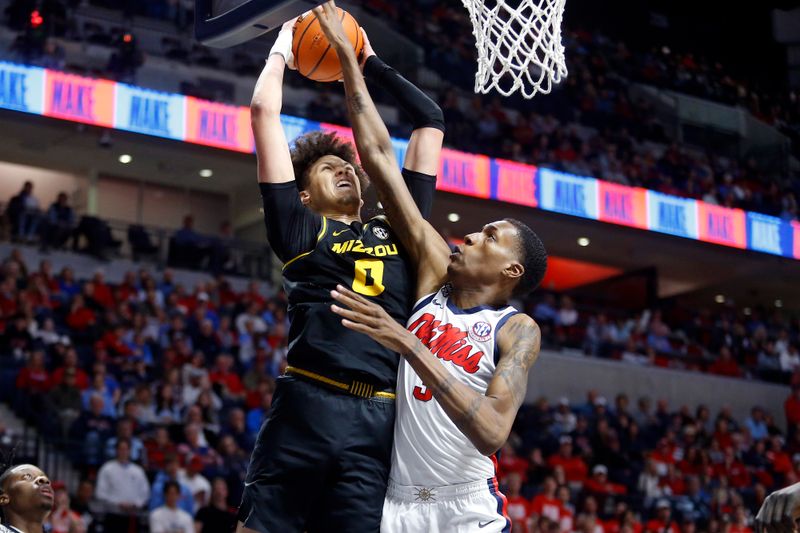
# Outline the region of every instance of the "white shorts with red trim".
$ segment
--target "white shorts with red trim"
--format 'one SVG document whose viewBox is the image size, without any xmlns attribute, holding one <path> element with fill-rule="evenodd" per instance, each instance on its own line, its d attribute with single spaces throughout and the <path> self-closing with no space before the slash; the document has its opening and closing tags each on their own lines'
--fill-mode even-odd
<svg viewBox="0 0 800 533">
<path fill-rule="evenodd" d="M 507 514 L 507 502 L 505 496 L 499 491 L 496 477 L 483 481 L 439 487 L 409 486 L 399 486 L 390 481 L 384 503 L 381 527 L 381 533 L 507 533 L 511 531 L 511 521 Z"/>
</svg>

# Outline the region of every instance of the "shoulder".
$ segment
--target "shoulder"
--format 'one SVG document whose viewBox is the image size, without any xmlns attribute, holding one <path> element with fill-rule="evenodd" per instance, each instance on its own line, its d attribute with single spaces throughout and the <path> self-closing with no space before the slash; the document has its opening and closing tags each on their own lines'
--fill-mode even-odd
<svg viewBox="0 0 800 533">
<path fill-rule="evenodd" d="M 512 312 L 499 330 L 498 334 L 500 338 L 508 338 L 508 340 L 523 340 L 540 336 L 540 330 L 538 325 L 533 318 L 526 314 L 521 312 Z"/>
<path fill-rule="evenodd" d="M 525 357 L 534 359 L 538 356 L 541 340 L 540 328 L 533 318 L 523 313 L 519 312 L 510 316 L 497 332 L 497 343 L 500 353 L 498 354 L 501 360 L 505 354 L 506 355 L 511 353 Z"/>
</svg>

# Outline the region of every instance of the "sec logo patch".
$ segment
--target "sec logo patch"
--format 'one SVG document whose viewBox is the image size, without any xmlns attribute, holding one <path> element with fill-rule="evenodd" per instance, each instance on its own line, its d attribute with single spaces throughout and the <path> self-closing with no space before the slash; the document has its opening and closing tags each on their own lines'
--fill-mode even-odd
<svg viewBox="0 0 800 533">
<path fill-rule="evenodd" d="M 490 323 L 483 321 L 479 321 L 473 325 L 469 333 L 470 338 L 474 340 L 479 342 L 483 342 L 487 341 L 491 337 L 491 333 L 492 329 Z"/>
<path fill-rule="evenodd" d="M 381 227 L 373 227 L 372 231 L 374 235 L 380 239 L 384 240 L 388 238 L 388 231 Z"/>
</svg>

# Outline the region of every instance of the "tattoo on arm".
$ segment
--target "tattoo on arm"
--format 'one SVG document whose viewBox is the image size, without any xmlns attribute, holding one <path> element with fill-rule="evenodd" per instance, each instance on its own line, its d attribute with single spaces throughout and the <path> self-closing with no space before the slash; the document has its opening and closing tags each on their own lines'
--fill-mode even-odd
<svg viewBox="0 0 800 533">
<path fill-rule="evenodd" d="M 514 342 L 511 350 L 503 356 L 497 367 L 495 375 L 501 377 L 509 389 L 515 409 L 521 406 L 525 397 L 528 379 L 528 371 L 538 357 L 539 345 L 539 328 L 532 328 L 527 324 L 520 322 L 514 322 L 505 333 Z"/>
<path fill-rule="evenodd" d="M 359 114 L 363 113 L 365 109 L 365 105 L 363 100 L 363 96 L 360 92 L 356 92 L 356 93 L 349 97 L 348 100 L 350 107 L 351 112 L 354 114 Z"/>
<path fill-rule="evenodd" d="M 485 399 L 485 396 L 476 396 L 471 402 L 466 413 L 457 420 L 455 420 L 457 426 L 462 429 L 468 428 L 477 415 Z"/>
<path fill-rule="evenodd" d="M 437 387 L 434 387 L 432 391 L 433 395 L 439 399 L 440 397 L 445 395 L 452 389 L 453 385 L 456 380 L 452 375 L 448 375 L 444 382 Z"/>
</svg>

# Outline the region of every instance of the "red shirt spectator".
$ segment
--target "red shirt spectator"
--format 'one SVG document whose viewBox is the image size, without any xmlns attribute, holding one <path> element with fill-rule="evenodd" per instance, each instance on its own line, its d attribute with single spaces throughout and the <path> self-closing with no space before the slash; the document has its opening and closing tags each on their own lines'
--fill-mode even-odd
<svg viewBox="0 0 800 533">
<path fill-rule="evenodd" d="M 245 389 L 239 376 L 231 370 L 233 366 L 233 357 L 227 354 L 220 354 L 216 359 L 216 363 L 215 367 L 209 374 L 209 379 L 211 383 L 221 386 L 223 390 L 223 395 L 227 397 L 238 397 L 244 400 L 245 394 Z"/>
<path fill-rule="evenodd" d="M 794 385 L 792 388 L 792 393 L 786 400 L 784 404 L 784 409 L 788 427 L 800 424 L 800 385 Z"/>
<path fill-rule="evenodd" d="M 744 464 L 738 460 L 735 456 L 733 449 L 729 447 L 725 451 L 725 457 L 722 463 L 715 465 L 714 470 L 716 475 L 720 477 L 725 477 L 731 485 L 736 488 L 742 488 L 748 486 L 751 480 L 750 474 Z"/>
<path fill-rule="evenodd" d="M 92 298 L 103 307 L 108 309 L 114 307 L 115 303 L 113 293 L 109 285 L 105 282 L 103 272 L 98 270 L 95 273 L 93 277 L 92 282 L 94 289 L 92 294 Z"/>
<path fill-rule="evenodd" d="M 534 497 L 529 507 L 530 514 L 539 517 L 545 517 L 557 523 L 561 520 L 564 508 L 561 501 L 557 497 L 556 493 L 557 485 L 554 477 L 548 476 L 543 483 L 542 492 Z"/>
<path fill-rule="evenodd" d="M 666 500 L 659 500 L 656 505 L 657 512 L 657 516 L 646 523 L 645 530 L 648 533 L 680 533 L 680 529 L 677 523 L 672 519 L 670 503 Z"/>
<path fill-rule="evenodd" d="M 720 356 L 713 364 L 709 366 L 708 370 L 710 373 L 722 376 L 735 377 L 741 377 L 741 370 L 736 361 L 732 358 L 730 350 L 724 345 L 720 350 Z"/>
<path fill-rule="evenodd" d="M 44 353 L 39 351 L 33 351 L 27 365 L 19 371 L 15 384 L 17 389 L 26 391 L 30 393 L 39 394 L 45 393 L 49 390 L 50 384 L 49 374 L 46 369 L 44 363 Z"/>
<path fill-rule="evenodd" d="M 511 445 L 505 444 L 501 451 L 497 466 L 498 478 L 505 483 L 506 478 L 510 473 L 515 472 L 519 474 L 524 482 L 526 480 L 528 467 L 529 465 L 527 460 L 518 456 Z"/>
<path fill-rule="evenodd" d="M 572 439 L 568 436 L 561 436 L 559 451 L 548 458 L 548 463 L 551 468 L 561 467 L 564 472 L 565 478 L 567 482 L 582 482 L 586 479 L 588 468 L 583 459 L 572 455 Z"/>
<path fill-rule="evenodd" d="M 531 514 L 530 507 L 530 502 L 520 494 L 522 483 L 522 476 L 517 472 L 513 472 L 508 475 L 506 482 L 507 514 L 511 519 L 515 532 L 528 533 L 528 522 Z"/>
<path fill-rule="evenodd" d="M 89 381 L 88 374 L 78 366 L 78 357 L 76 351 L 71 348 L 66 351 L 64 358 L 64 364 L 53 372 L 50 377 L 50 387 L 53 387 L 63 382 L 64 378 L 64 374 L 67 369 L 72 369 L 75 373 L 75 386 L 82 391 L 89 387 Z"/>
<path fill-rule="evenodd" d="M 607 468 L 603 465 L 596 465 L 592 471 L 592 477 L 586 480 L 583 485 L 584 489 L 588 492 L 603 495 L 618 494 L 620 495 L 628 493 L 625 486 L 609 482 L 607 476 Z"/>
<path fill-rule="evenodd" d="M 113 329 L 106 332 L 101 339 L 103 346 L 115 355 L 127 357 L 133 355 L 133 350 L 126 344 L 122 340 L 124 333 L 124 327 L 118 326 Z"/>
<path fill-rule="evenodd" d="M 86 306 L 82 295 L 76 295 L 73 301 L 70 312 L 66 318 L 66 322 L 69 327 L 80 332 L 84 331 L 95 324 L 96 320 L 94 312 Z"/>
</svg>

